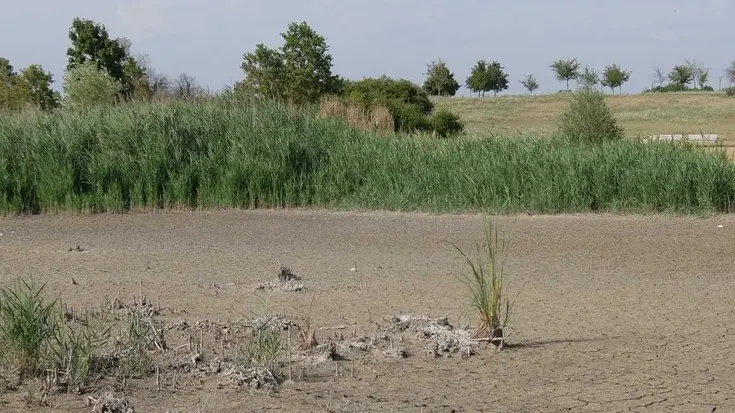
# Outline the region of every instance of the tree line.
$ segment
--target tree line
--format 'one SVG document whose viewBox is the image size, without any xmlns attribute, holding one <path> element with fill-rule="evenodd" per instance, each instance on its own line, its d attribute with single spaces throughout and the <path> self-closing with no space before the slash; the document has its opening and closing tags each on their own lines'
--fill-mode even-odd
<svg viewBox="0 0 735 413">
<path fill-rule="evenodd" d="M 17 72 L 8 59 L 0 57 L 0 109 L 16 109 L 31 106 L 46 110 L 64 105 L 74 107 L 126 101 L 147 101 L 161 97 L 188 98 L 206 93 L 193 77 L 184 73 L 172 80 L 154 70 L 147 55 L 132 55 L 130 41 L 125 38 L 112 38 L 104 25 L 88 19 L 74 18 L 68 33 L 70 45 L 67 51 L 67 62 L 62 80 L 63 95 L 52 89 L 53 75 L 36 63 Z M 293 22 L 282 35 L 283 44 L 275 49 L 259 43 L 252 52 L 244 53 L 241 67 L 244 77 L 223 93 L 273 98 L 299 104 L 318 102 L 324 95 L 343 95 L 359 89 L 354 86 L 360 83 L 332 73 L 332 59 L 326 39 L 315 31 L 305 22 Z M 564 83 L 568 92 L 572 80 L 581 85 L 609 88 L 613 93 L 629 81 L 632 72 L 614 64 L 608 65 L 599 73 L 574 59 L 559 59 L 549 65 L 557 80 Z M 706 89 L 710 71 L 694 60 L 676 66 L 667 74 L 657 68 L 651 91 L 673 91 L 695 89 Z M 510 76 L 499 61 L 478 60 L 462 84 L 479 97 L 492 91 L 493 95 L 510 88 Z M 421 92 L 435 96 L 455 96 L 461 85 L 445 61 L 440 59 L 427 65 Z M 394 81 L 395 91 L 385 89 L 385 82 L 372 82 L 379 85 L 386 100 L 394 95 L 417 94 L 416 90 L 408 92 L 404 84 Z M 540 86 L 534 75 L 530 74 L 518 81 L 532 95 Z M 720 79 L 735 82 L 735 61 Z"/>
</svg>

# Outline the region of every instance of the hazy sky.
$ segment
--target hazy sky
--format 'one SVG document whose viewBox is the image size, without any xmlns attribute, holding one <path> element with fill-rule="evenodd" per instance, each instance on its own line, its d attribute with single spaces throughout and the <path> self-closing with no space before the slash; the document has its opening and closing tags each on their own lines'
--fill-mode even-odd
<svg viewBox="0 0 735 413">
<path fill-rule="evenodd" d="M 527 74 L 534 74 L 541 84 L 540 91 L 555 91 L 564 87 L 553 76 L 548 64 L 557 59 L 577 57 L 582 63 L 599 70 L 607 64 L 616 63 L 633 72 L 629 83 L 623 87 L 623 92 L 634 93 L 651 86 L 654 70 L 658 67 L 667 70 L 685 59 L 695 59 L 711 70 L 710 84 L 717 88 L 725 67 L 735 58 L 732 42 L 735 37 L 735 0 L 620 0 L 613 2 L 594 0 L 527 0 L 515 2 L 490 0 L 106 0 L 47 0 L 21 1 L 3 0 L 0 15 L 0 56 L 7 57 L 18 70 L 31 63 L 40 63 L 56 77 L 55 88 L 60 89 L 68 44 L 68 29 L 74 17 L 88 18 L 105 24 L 113 37 L 129 37 L 134 54 L 148 54 L 156 70 L 171 76 L 184 72 L 194 76 L 203 85 L 218 89 L 241 78 L 242 54 L 261 42 L 274 47 L 281 45 L 280 33 L 293 21 L 305 21 L 326 38 L 333 56 L 335 72 L 352 79 L 385 74 L 421 82 L 428 61 L 443 57 L 462 84 L 478 59 L 499 60 L 510 74 L 511 86 L 508 93 L 522 92 L 519 80 Z"/>
</svg>

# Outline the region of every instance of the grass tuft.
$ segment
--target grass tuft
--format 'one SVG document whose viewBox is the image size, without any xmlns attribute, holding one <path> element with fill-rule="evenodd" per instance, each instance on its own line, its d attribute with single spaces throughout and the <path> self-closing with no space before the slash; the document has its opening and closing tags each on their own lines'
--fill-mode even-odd
<svg viewBox="0 0 735 413">
<path fill-rule="evenodd" d="M 505 254 L 509 246 L 509 240 L 500 240 L 497 229 L 493 228 L 491 221 L 484 215 L 485 242 L 484 251 L 486 255 L 487 263 L 481 258 L 483 248 L 477 245 L 477 262 L 474 261 L 457 246 L 455 246 L 471 269 L 471 274 L 462 276 L 467 287 L 471 304 L 477 316 L 477 324 L 473 334 L 475 338 L 486 339 L 501 349 L 505 343 L 505 329 L 510 318 L 511 304 L 509 300 L 504 298 L 504 272 Z"/>
<path fill-rule="evenodd" d="M 34 281 L 18 280 L 10 287 L 0 289 L 0 341 L 3 345 L 6 356 L 14 360 L 21 377 L 31 377 L 40 373 L 48 343 L 54 338 L 60 328 L 56 312 L 56 300 L 49 301 L 45 299 L 43 292 L 45 285 L 37 286 Z"/>
</svg>

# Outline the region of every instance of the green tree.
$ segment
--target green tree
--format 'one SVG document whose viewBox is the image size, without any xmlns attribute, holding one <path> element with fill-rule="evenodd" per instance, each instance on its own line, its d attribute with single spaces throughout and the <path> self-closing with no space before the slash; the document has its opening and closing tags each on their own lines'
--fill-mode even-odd
<svg viewBox="0 0 735 413">
<path fill-rule="evenodd" d="M 573 94 L 568 108 L 561 117 L 559 126 L 561 134 L 573 142 L 594 144 L 612 140 L 621 140 L 624 136 L 624 131 L 612 114 L 604 99 L 602 92 L 591 88 L 583 88 Z"/>
<path fill-rule="evenodd" d="M 701 69 L 698 74 L 697 77 L 697 81 L 699 84 L 700 88 L 704 88 L 705 84 L 708 82 L 709 76 L 709 69 Z"/>
<path fill-rule="evenodd" d="M 8 59 L 0 57 L 0 109 L 17 109 L 21 107 L 23 98 L 20 95 L 20 91 L 17 86 L 17 78 L 18 76 L 13 67 Z"/>
<path fill-rule="evenodd" d="M 257 44 L 254 52 L 244 54 L 243 61 L 241 67 L 246 76 L 244 80 L 236 83 L 234 87 L 236 92 L 242 91 L 247 94 L 273 99 L 283 99 L 286 95 L 286 84 L 287 82 L 284 61 L 283 57 L 279 50 L 271 49 L 262 44 Z"/>
<path fill-rule="evenodd" d="M 306 22 L 294 23 L 289 24 L 286 33 L 280 33 L 285 42 L 279 50 L 271 49 L 262 44 L 257 44 L 255 52 L 244 54 L 242 68 L 246 76 L 245 80 L 236 84 L 236 89 L 243 89 L 251 94 L 271 98 L 281 98 L 297 104 L 317 102 L 323 95 L 339 93 L 343 85 L 342 79 L 332 73 L 332 58 L 325 38 L 317 33 Z"/>
<path fill-rule="evenodd" d="M 427 77 L 423 85 L 423 89 L 433 96 L 454 96 L 460 87 L 459 83 L 455 80 L 454 73 L 451 72 L 444 61 L 440 59 L 438 62 L 432 62 L 427 65 Z"/>
<path fill-rule="evenodd" d="M 123 87 L 122 83 L 104 70 L 99 69 L 94 61 L 89 60 L 66 71 L 63 80 L 64 104 L 71 107 L 80 108 L 108 104 L 112 104 L 116 102 Z"/>
<path fill-rule="evenodd" d="M 693 80 L 694 75 L 691 67 L 687 65 L 676 65 L 668 75 L 670 81 L 679 87 L 683 88 L 689 83 Z"/>
<path fill-rule="evenodd" d="M 600 82 L 599 76 L 597 72 L 589 67 L 585 67 L 584 71 L 580 73 L 578 80 L 581 87 L 584 88 L 595 88 Z"/>
<path fill-rule="evenodd" d="M 305 22 L 291 23 L 286 32 L 282 34 L 285 42 L 281 50 L 284 60 L 284 66 L 287 76 L 287 85 L 286 92 L 289 101 L 297 103 L 311 103 L 316 102 L 324 95 L 339 92 L 340 81 L 339 77 L 332 74 L 332 58 L 325 38 L 317 33 Z"/>
<path fill-rule="evenodd" d="M 492 90 L 495 97 L 497 93 L 503 90 L 507 90 L 509 86 L 509 76 L 504 70 L 503 66 L 497 61 L 493 61 L 487 68 L 487 81 L 486 90 Z"/>
<path fill-rule="evenodd" d="M 569 92 L 569 81 L 573 79 L 575 80 L 579 78 L 580 74 L 580 65 L 576 58 L 568 60 L 558 60 L 552 63 L 550 66 L 554 72 L 557 80 L 560 81 L 566 81 L 566 88 Z"/>
<path fill-rule="evenodd" d="M 98 70 L 103 70 L 120 83 L 125 83 L 124 66 L 128 57 L 125 46 L 118 39 L 111 39 L 105 26 L 88 19 L 74 18 L 68 34 L 71 44 L 67 51 L 68 62 L 67 70 L 72 69 L 89 61 L 94 62 Z"/>
<path fill-rule="evenodd" d="M 40 65 L 32 64 L 21 71 L 17 79 L 17 85 L 32 104 L 43 110 L 50 110 L 59 106 L 60 98 L 59 93 L 51 89 L 51 85 L 54 81 L 51 73 L 44 70 Z"/>
<path fill-rule="evenodd" d="M 479 60 L 472 69 L 470 74 L 466 80 L 466 85 L 471 92 L 478 94 L 478 98 L 482 94 L 483 96 L 486 91 L 490 91 L 487 87 L 488 81 L 488 63 L 484 60 Z"/>
<path fill-rule="evenodd" d="M 735 61 L 733 61 L 730 66 L 726 69 L 726 73 L 730 83 L 735 83 Z"/>
<path fill-rule="evenodd" d="M 606 66 L 603 72 L 601 82 L 602 86 L 610 88 L 614 95 L 615 88 L 619 88 L 622 95 L 621 86 L 629 80 L 631 73 L 630 71 L 626 71 L 621 69 L 619 65 L 614 64 L 609 66 Z"/>
<path fill-rule="evenodd" d="M 532 94 L 539 88 L 539 84 L 538 82 L 533 75 L 528 75 L 526 78 L 520 81 L 519 82 Z"/>
<path fill-rule="evenodd" d="M 509 86 L 508 74 L 504 72 L 504 68 L 499 62 L 495 61 L 489 64 L 484 60 L 479 60 L 473 68 L 470 75 L 466 81 L 466 85 L 472 92 L 480 93 L 484 96 L 485 92 L 493 91 L 496 96 L 498 91 L 506 90 Z"/>
</svg>

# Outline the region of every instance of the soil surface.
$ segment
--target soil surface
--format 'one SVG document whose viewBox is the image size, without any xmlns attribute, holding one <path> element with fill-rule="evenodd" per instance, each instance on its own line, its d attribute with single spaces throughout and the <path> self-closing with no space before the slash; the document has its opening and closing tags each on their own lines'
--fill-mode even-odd
<svg viewBox="0 0 735 413">
<path fill-rule="evenodd" d="M 273 394 L 221 386 L 216 378 L 168 384 L 158 391 L 153 379 L 129 381 L 127 395 L 137 412 L 241 412 L 245 411 L 434 412 L 516 411 L 535 412 L 720 412 L 735 411 L 735 304 L 735 215 L 704 217 L 588 215 L 523 216 L 493 220 L 512 238 L 506 269 L 508 295 L 514 300 L 509 345 L 502 351 L 480 348 L 472 357 L 432 357 L 415 350 L 403 359 L 370 354 L 346 356 L 341 367 L 333 361 L 313 366 Z M 136 213 L 121 215 L 53 215 L 0 218 L 0 284 L 31 275 L 72 305 L 98 306 L 104 296 L 133 298 L 142 286 L 145 295 L 177 314 L 168 318 L 189 321 L 238 319 L 266 313 L 284 314 L 302 321 L 309 315 L 319 341 L 336 334 L 374 336 L 377 326 L 402 313 L 446 318 L 457 327 L 473 321 L 460 275 L 469 270 L 453 243 L 468 251 L 483 237 L 480 215 L 446 215 L 287 210 Z M 0 411 L 91 412 L 84 404 L 86 395 L 50 395 L 50 407 L 26 406 L 27 390 L 0 394 Z M 303 291 L 254 290 L 254 284 L 277 280 L 279 265 L 285 265 L 300 277 Z M 342 326 L 342 330 L 319 329 Z"/>
</svg>

